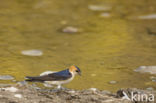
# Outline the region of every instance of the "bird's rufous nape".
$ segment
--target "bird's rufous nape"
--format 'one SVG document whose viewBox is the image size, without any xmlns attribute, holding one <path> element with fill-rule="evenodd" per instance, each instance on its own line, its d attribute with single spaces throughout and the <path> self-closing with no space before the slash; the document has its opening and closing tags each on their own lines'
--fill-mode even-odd
<svg viewBox="0 0 156 103">
<path fill-rule="evenodd" d="M 77 70 L 76 66 L 73 65 L 69 67 L 69 71 L 72 72 L 76 71 Z"/>
</svg>

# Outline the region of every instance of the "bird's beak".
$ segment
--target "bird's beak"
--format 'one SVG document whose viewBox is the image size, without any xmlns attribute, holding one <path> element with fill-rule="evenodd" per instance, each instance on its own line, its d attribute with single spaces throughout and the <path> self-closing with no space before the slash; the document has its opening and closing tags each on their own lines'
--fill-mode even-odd
<svg viewBox="0 0 156 103">
<path fill-rule="evenodd" d="M 81 72 L 77 72 L 79 73 L 77 74 L 81 76 Z"/>
</svg>

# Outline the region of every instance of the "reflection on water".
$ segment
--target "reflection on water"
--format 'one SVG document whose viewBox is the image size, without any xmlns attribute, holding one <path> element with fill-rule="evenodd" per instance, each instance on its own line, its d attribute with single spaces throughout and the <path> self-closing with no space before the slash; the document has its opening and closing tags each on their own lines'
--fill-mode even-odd
<svg viewBox="0 0 156 103">
<path fill-rule="evenodd" d="M 149 78 L 150 74 L 141 74 L 133 72 L 134 69 L 141 65 L 156 65 L 156 54 L 155 36 L 150 37 L 145 31 L 145 25 L 151 24 L 156 25 L 151 21 L 130 20 L 126 18 L 127 14 L 126 9 L 129 11 L 129 8 L 124 7 L 125 5 L 129 7 L 132 3 L 127 4 L 122 0 L 118 1 L 110 0 L 100 1 L 98 0 L 93 2 L 88 0 L 81 0 L 77 1 L 69 0 L 68 2 L 64 2 L 56 0 L 47 0 L 21 1 L 17 0 L 15 1 L 3 1 L 0 5 L 0 53 L 0 75 L 6 74 L 14 76 L 19 81 L 23 80 L 26 75 L 36 76 L 40 74 L 41 72 L 49 70 L 54 71 L 61 70 L 66 68 L 73 64 L 78 65 L 82 70 L 82 77 L 77 76 L 75 80 L 65 86 L 69 88 L 82 89 L 93 87 L 115 91 L 114 90 L 125 87 L 139 87 L 137 88 L 155 87 L 153 82 Z M 22 55 L 20 51 L 27 50 L 32 50 L 35 49 L 43 51 L 43 56 L 30 56 Z M 98 5 L 102 6 L 103 5 L 108 4 L 112 10 L 110 11 L 95 11 L 88 8 L 89 5 Z M 60 30 L 68 26 L 72 26 L 77 28 L 81 32 L 73 33 L 64 33 Z M 112 16 L 106 18 L 100 17 L 101 13 L 108 13 Z M 118 81 L 114 84 L 110 84 L 109 81 Z M 131 16 L 137 12 L 132 10 Z M 4 83 L 9 81 L 0 81 Z M 144 2 L 140 5 L 144 6 Z"/>
</svg>

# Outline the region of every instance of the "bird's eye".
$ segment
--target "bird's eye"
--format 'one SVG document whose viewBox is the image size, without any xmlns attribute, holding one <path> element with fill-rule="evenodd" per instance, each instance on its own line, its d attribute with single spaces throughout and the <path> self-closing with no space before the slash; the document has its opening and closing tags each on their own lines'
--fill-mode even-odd
<svg viewBox="0 0 156 103">
<path fill-rule="evenodd" d="M 77 69 L 76 72 L 79 72 Z"/>
</svg>

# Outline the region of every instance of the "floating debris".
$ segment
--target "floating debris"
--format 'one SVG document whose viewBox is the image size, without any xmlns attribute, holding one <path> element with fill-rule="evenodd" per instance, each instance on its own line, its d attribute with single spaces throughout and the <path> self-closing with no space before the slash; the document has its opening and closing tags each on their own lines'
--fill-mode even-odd
<svg viewBox="0 0 156 103">
<path fill-rule="evenodd" d="M 109 81 L 110 84 L 116 84 L 118 82 L 116 81 Z"/>
<path fill-rule="evenodd" d="M 35 50 L 25 50 L 21 52 L 23 55 L 32 56 L 39 56 L 43 55 L 43 52 L 41 50 L 37 50 L 33 49 Z"/>
<path fill-rule="evenodd" d="M 91 10 L 96 11 L 109 11 L 113 8 L 111 6 L 105 5 L 106 6 L 102 5 L 104 6 L 98 5 L 90 5 L 87 7 Z"/>
<path fill-rule="evenodd" d="M 156 66 L 141 66 L 135 70 L 133 71 L 137 72 L 144 73 L 156 74 Z"/>
<path fill-rule="evenodd" d="M 10 80 L 14 79 L 14 77 L 9 75 L 0 75 L 0 80 Z"/>
<path fill-rule="evenodd" d="M 66 27 L 62 30 L 62 32 L 67 33 L 77 33 L 78 31 L 78 29 L 74 27 L 70 26 Z"/>
<path fill-rule="evenodd" d="M 140 16 L 137 18 L 141 19 L 156 19 L 156 14 L 148 14 L 150 15 Z"/>
<path fill-rule="evenodd" d="M 109 18 L 110 17 L 110 13 L 101 13 L 100 17 L 101 16 L 102 17 Z"/>
<path fill-rule="evenodd" d="M 22 95 L 20 94 L 15 94 L 14 97 L 18 98 L 22 98 Z"/>
</svg>

